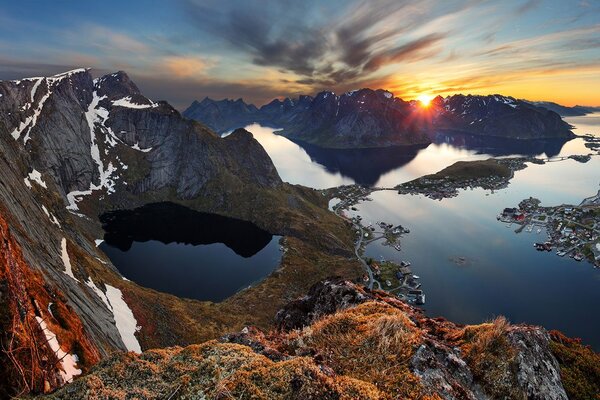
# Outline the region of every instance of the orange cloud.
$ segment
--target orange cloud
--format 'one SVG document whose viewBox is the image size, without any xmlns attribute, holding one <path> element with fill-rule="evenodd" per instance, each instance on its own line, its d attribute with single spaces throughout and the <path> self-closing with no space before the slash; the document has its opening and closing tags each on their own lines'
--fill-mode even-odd
<svg viewBox="0 0 600 400">
<path fill-rule="evenodd" d="M 175 56 L 169 56 L 162 60 L 163 66 L 171 73 L 180 78 L 190 78 L 201 74 L 214 65 L 214 63 L 197 57 Z"/>
</svg>

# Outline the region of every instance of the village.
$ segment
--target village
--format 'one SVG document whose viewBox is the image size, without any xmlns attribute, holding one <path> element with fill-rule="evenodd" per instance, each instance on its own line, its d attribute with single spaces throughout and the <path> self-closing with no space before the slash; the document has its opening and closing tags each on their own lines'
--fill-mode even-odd
<svg viewBox="0 0 600 400">
<path fill-rule="evenodd" d="M 600 208 L 597 202 L 586 200 L 579 206 L 565 205 L 553 207 L 541 207 L 540 200 L 531 197 L 520 202 L 517 208 L 505 208 L 497 218 L 499 221 L 510 224 L 518 224 L 517 233 L 522 231 L 531 232 L 535 229 L 538 234 L 545 229 L 547 233 L 547 240 L 533 243 L 534 248 L 539 251 L 555 251 L 556 255 L 562 257 L 568 256 L 577 261 L 587 260 L 596 268 L 600 268 Z"/>
<path fill-rule="evenodd" d="M 410 233 L 410 230 L 402 226 L 379 221 L 374 224 L 364 222 L 362 216 L 358 215 L 355 204 L 361 201 L 369 200 L 368 196 L 372 190 L 355 185 L 339 187 L 336 196 L 330 202 L 330 209 L 351 224 L 356 233 L 355 252 L 356 256 L 365 268 L 365 273 L 362 278 L 362 282 L 370 289 L 375 288 L 386 291 L 408 302 L 418 305 L 425 305 L 425 295 L 421 287 L 418 276 L 413 274 L 410 261 L 403 261 L 399 263 L 381 258 L 377 261 L 372 258 L 365 258 L 364 254 L 366 246 L 378 240 L 384 240 L 383 245 L 391 247 L 397 251 L 401 251 L 400 239 L 402 235 Z"/>
</svg>

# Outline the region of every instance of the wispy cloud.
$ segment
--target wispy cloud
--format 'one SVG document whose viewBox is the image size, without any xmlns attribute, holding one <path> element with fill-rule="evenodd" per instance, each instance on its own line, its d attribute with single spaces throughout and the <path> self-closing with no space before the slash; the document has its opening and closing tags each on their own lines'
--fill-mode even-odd
<svg viewBox="0 0 600 400">
<path fill-rule="evenodd" d="M 99 71 L 126 69 L 152 97 L 168 99 L 180 107 L 198 97 L 246 97 L 258 103 L 280 96 L 330 89 L 340 91 L 362 87 L 384 87 L 408 98 L 424 92 L 437 93 L 514 90 L 516 82 L 527 84 L 540 94 L 557 95 L 544 88 L 566 81 L 579 86 L 571 91 L 600 93 L 600 78 L 593 76 L 600 58 L 600 5 L 588 0 L 572 4 L 551 0 L 515 0 L 500 2 L 481 0 L 383 0 L 277 1 L 255 0 L 180 0 L 152 13 L 152 5 L 145 5 L 143 25 L 136 16 L 125 13 L 108 20 L 80 10 L 80 15 L 58 21 L 33 18 L 35 12 L 11 14 L 8 6 L 0 10 L 1 51 L 0 79 L 46 74 L 81 65 L 92 67 Z M 162 24 L 166 12 L 170 12 L 171 24 Z"/>
</svg>

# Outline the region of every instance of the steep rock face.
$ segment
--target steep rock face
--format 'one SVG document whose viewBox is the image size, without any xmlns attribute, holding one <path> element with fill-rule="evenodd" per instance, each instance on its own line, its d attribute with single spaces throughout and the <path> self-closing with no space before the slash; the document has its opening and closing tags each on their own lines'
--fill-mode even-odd
<svg viewBox="0 0 600 400">
<path fill-rule="evenodd" d="M 31 163 L 41 171 L 46 171 L 55 180 L 75 210 L 77 200 L 93 191 L 115 192 L 117 188 L 137 193 L 160 190 L 171 186 L 181 198 L 188 199 L 199 195 L 208 182 L 234 176 L 244 183 L 273 188 L 281 182 L 266 152 L 250 135 L 239 132 L 226 140 L 222 140 L 200 125 L 181 118 L 178 112 L 166 103 L 155 103 L 142 96 L 133 82 L 122 72 L 105 76 L 94 81 L 87 70 L 78 70 L 58 78 L 37 78 L 16 84 L 11 82 L 0 84 L 9 102 L 2 101 L 1 116 L 7 116 L 7 128 L 18 142 L 22 141 L 25 147 L 30 147 Z M 145 170 L 127 172 L 126 159 L 136 165 L 146 164 Z M 25 95 L 32 92 L 31 100 Z"/>
<path fill-rule="evenodd" d="M 219 397 L 219 391 L 225 391 L 234 398 L 283 399 L 291 398 L 436 399 L 568 399 L 561 383 L 557 361 L 550 350 L 548 334 L 541 328 L 525 326 L 511 326 L 498 323 L 462 327 L 442 320 L 430 320 L 419 310 L 377 291 L 369 291 L 341 279 L 330 279 L 316 285 L 306 296 L 291 303 L 278 313 L 278 320 L 291 321 L 286 316 L 305 315 L 303 327 L 280 326 L 284 329 L 266 334 L 253 327 L 244 328 L 241 332 L 227 335 L 218 340 L 188 347 L 151 351 L 140 355 L 116 356 L 98 365 L 91 373 L 59 391 L 54 398 L 83 398 L 98 393 L 125 397 L 143 394 L 149 398 L 159 398 L 172 395 L 176 398 Z M 488 367 L 502 379 L 496 381 L 479 373 L 482 362 L 497 361 Z M 474 349 L 480 352 L 477 359 L 472 358 Z M 117 379 L 119 373 L 126 373 L 126 379 Z M 219 375 L 214 371 L 226 371 Z"/>
<path fill-rule="evenodd" d="M 237 128 L 246 124 L 253 122 L 252 119 L 258 110 L 254 105 L 245 103 L 242 99 L 234 100 L 225 99 L 220 101 L 214 101 L 207 97 L 200 102 L 194 101 L 183 114 L 185 117 L 201 121 L 209 127 L 217 132 L 221 132 Z"/>
<path fill-rule="evenodd" d="M 517 139 L 566 138 L 573 137 L 569 126 L 554 112 L 527 102 L 500 95 L 481 96 L 459 95 L 433 99 L 431 106 L 425 107 L 416 101 L 406 102 L 383 90 L 362 89 L 338 95 L 332 92 L 321 92 L 314 97 L 301 96 L 297 99 L 275 100 L 259 109 L 245 104 L 243 113 L 230 101 L 215 102 L 209 99 L 203 99 L 204 107 L 194 104 L 184 112 L 184 116 L 205 122 L 218 131 L 221 126 L 233 127 L 253 122 L 268 124 L 283 129 L 279 132 L 287 137 L 324 147 L 347 148 L 382 147 L 415 144 L 427 144 L 436 132 L 443 131 Z M 228 109 L 218 114 L 204 111 L 208 104 Z"/>
</svg>

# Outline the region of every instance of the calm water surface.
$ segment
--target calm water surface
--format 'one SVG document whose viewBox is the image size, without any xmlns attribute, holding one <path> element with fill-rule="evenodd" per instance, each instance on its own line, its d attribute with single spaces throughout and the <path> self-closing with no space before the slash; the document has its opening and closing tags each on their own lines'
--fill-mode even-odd
<svg viewBox="0 0 600 400">
<path fill-rule="evenodd" d="M 255 124 L 245 126 L 264 147 L 272 159 L 280 175 L 284 181 L 320 189 L 349 184 L 357 183 L 368 186 L 385 187 L 393 186 L 440 170 L 457 161 L 475 160 L 515 155 L 540 156 L 550 157 L 589 153 L 582 139 L 566 140 L 549 140 L 519 141 L 463 135 L 436 134 L 433 143 L 428 146 L 407 146 L 378 149 L 323 149 L 309 144 L 291 141 L 273 133 L 276 129 Z M 600 128 L 600 113 L 591 116 L 568 118 L 568 122 L 579 127 L 575 132 L 579 134 L 598 132 Z"/>
<path fill-rule="evenodd" d="M 377 242 L 366 248 L 370 257 L 412 261 L 414 273 L 420 276 L 427 296 L 426 312 L 432 316 L 442 316 L 460 323 L 478 323 L 498 315 L 506 315 L 511 321 L 539 324 L 551 329 L 559 329 L 571 336 L 580 337 L 600 351 L 600 319 L 596 308 L 600 305 L 600 272 L 587 263 L 559 257 L 552 253 L 534 251 L 532 243 L 546 238 L 546 231 L 515 234 L 515 227 L 497 222 L 496 216 L 504 207 L 515 206 L 523 199 L 532 196 L 539 198 L 545 206 L 566 203 L 578 204 L 583 198 L 596 194 L 600 180 L 600 157 L 593 157 L 591 161 L 584 164 L 571 160 L 534 165 L 516 173 L 508 188 L 493 193 L 479 189 L 463 191 L 455 198 L 436 201 L 420 196 L 402 196 L 390 191 L 374 192 L 371 201 L 359 204 L 357 212 L 368 222 L 386 221 L 408 227 L 412 231 L 402 239 L 402 251 L 398 252 Z M 463 136 L 459 137 L 437 136 L 434 143 L 424 148 L 401 148 L 377 150 L 322 150 L 309 145 L 293 142 L 273 134 L 273 130 L 255 124 L 247 127 L 268 151 L 284 181 L 322 188 L 357 182 L 374 186 L 392 186 L 441 169 L 457 161 L 483 159 L 493 156 L 528 155 L 551 157 L 590 153 L 581 138 L 565 141 L 510 142 Z M 590 133 L 600 137 L 600 113 L 582 117 L 565 118 L 574 126 L 577 134 Z M 459 265 L 454 261 L 459 257 L 465 257 L 466 265 Z"/>
<path fill-rule="evenodd" d="M 216 215 L 196 212 L 173 204 L 161 203 L 147 206 L 131 211 L 121 211 L 101 216 L 105 233 L 105 242 L 100 246 L 124 277 L 144 286 L 183 297 L 214 301 L 220 301 L 261 280 L 271 273 L 280 264 L 279 236 L 274 236 L 250 223 Z"/>
</svg>

